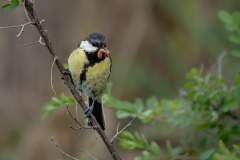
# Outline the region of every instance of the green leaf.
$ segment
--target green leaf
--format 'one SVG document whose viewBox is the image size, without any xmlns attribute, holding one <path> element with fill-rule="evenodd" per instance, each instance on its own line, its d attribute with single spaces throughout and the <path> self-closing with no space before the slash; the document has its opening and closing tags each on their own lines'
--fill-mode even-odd
<svg viewBox="0 0 240 160">
<path fill-rule="evenodd" d="M 65 63 L 63 65 L 65 68 L 69 69 L 69 64 Z"/>
<path fill-rule="evenodd" d="M 196 96 L 197 91 L 195 90 L 193 91 L 191 91 L 188 95 L 188 96 L 190 99 L 194 98 L 195 94 Z"/>
<path fill-rule="evenodd" d="M 146 141 L 144 135 L 141 135 L 141 137 L 138 133 L 134 133 L 134 135 L 127 131 L 123 131 L 121 134 L 121 138 L 123 141 L 121 142 L 121 146 L 126 149 L 130 150 L 137 149 L 147 149 L 148 145 L 149 145 Z M 137 136 L 137 137 L 134 136 L 138 135 Z"/>
<path fill-rule="evenodd" d="M 12 6 L 12 4 L 6 4 L 2 6 L 2 10 L 4 8 L 10 7 L 8 6 Z"/>
<path fill-rule="evenodd" d="M 156 97 L 153 96 L 149 98 L 146 103 L 148 108 L 154 110 L 156 110 L 158 105 L 158 101 Z"/>
<path fill-rule="evenodd" d="M 238 125 L 234 125 L 231 129 L 231 134 L 234 135 L 239 135 L 240 131 L 240 127 Z"/>
<path fill-rule="evenodd" d="M 126 118 L 131 116 L 131 113 L 129 113 L 124 111 L 118 110 L 117 113 L 116 113 L 118 118 Z"/>
<path fill-rule="evenodd" d="M 230 35 L 229 38 L 230 41 L 236 44 L 240 44 L 240 37 L 237 35 Z"/>
<path fill-rule="evenodd" d="M 177 147 L 173 149 L 172 152 L 173 155 L 177 155 L 184 149 L 181 147 Z"/>
<path fill-rule="evenodd" d="M 141 113 L 144 107 L 144 104 L 142 100 L 143 99 L 137 98 L 135 101 L 134 105 L 137 110 L 138 113 Z"/>
<path fill-rule="evenodd" d="M 110 81 L 107 86 L 107 94 L 110 95 L 111 95 L 112 83 Z"/>
<path fill-rule="evenodd" d="M 184 85 L 184 89 L 187 89 L 185 90 L 192 88 L 196 86 L 198 84 L 195 82 L 190 82 Z"/>
<path fill-rule="evenodd" d="M 201 154 L 200 158 L 203 160 L 205 160 L 209 158 L 215 151 L 215 149 L 210 149 L 212 150 L 209 150 Z"/>
<path fill-rule="evenodd" d="M 11 3 L 15 6 L 19 6 L 19 1 L 17 0 L 11 0 Z"/>
<path fill-rule="evenodd" d="M 234 144 L 233 146 L 240 154 L 240 147 L 239 146 Z"/>
<path fill-rule="evenodd" d="M 227 149 L 222 141 L 223 140 L 219 140 L 219 148 L 221 152 L 221 153 L 228 154 L 226 155 L 230 154 L 229 150 Z"/>
<path fill-rule="evenodd" d="M 68 97 L 63 94 L 65 93 L 61 93 L 61 99 L 57 99 L 56 97 L 52 97 L 51 103 L 46 104 L 42 107 L 47 111 L 42 117 L 42 120 L 46 119 L 53 111 L 60 107 L 65 106 L 66 106 L 66 103 L 70 104 L 74 104 L 76 103 L 74 98 L 72 97 Z"/>
<path fill-rule="evenodd" d="M 207 95 L 199 95 L 197 98 L 197 102 L 202 105 L 205 104 L 206 101 L 207 103 L 208 97 Z"/>
<path fill-rule="evenodd" d="M 233 83 L 234 86 L 236 86 L 240 85 L 240 72 L 239 72 Z"/>
<path fill-rule="evenodd" d="M 135 157 L 134 160 L 144 160 L 140 157 Z"/>
<path fill-rule="evenodd" d="M 235 50 L 231 51 L 232 56 L 236 57 L 240 57 L 240 50 Z"/>
<path fill-rule="evenodd" d="M 180 141 L 182 145 L 182 146 L 186 146 L 187 142 L 186 137 L 185 135 L 181 135 L 180 137 Z"/>
<path fill-rule="evenodd" d="M 236 25 L 232 23 L 233 24 L 229 23 L 227 24 L 225 24 L 225 29 L 229 31 L 236 31 L 238 29 Z"/>
<path fill-rule="evenodd" d="M 233 22 L 231 14 L 226 11 L 223 11 L 223 10 L 219 12 L 218 15 L 221 20 L 225 23 L 232 23 Z"/>
<path fill-rule="evenodd" d="M 205 151 L 207 148 L 207 144 L 208 142 L 207 137 L 203 137 L 200 143 L 201 149 Z"/>
<path fill-rule="evenodd" d="M 186 73 L 186 78 L 190 79 L 193 78 L 198 75 L 198 69 L 196 68 L 192 68 L 190 72 Z"/>
<path fill-rule="evenodd" d="M 9 12 L 10 11 L 14 10 L 17 6 L 10 6 L 9 8 Z"/>
<path fill-rule="evenodd" d="M 149 152 L 145 150 L 144 149 L 143 154 L 145 159 L 150 160 L 152 156 L 153 155 Z"/>
<path fill-rule="evenodd" d="M 156 153 L 158 156 L 161 155 L 161 150 L 158 144 L 157 143 L 153 141 L 151 144 L 151 147 L 154 153 Z"/>
<path fill-rule="evenodd" d="M 224 106 L 223 111 L 226 112 L 230 110 L 234 110 L 238 108 L 238 102 L 234 101 L 225 105 Z"/>
<path fill-rule="evenodd" d="M 169 154 L 172 155 L 172 148 L 171 143 L 168 139 L 166 142 L 166 146 Z"/>
<path fill-rule="evenodd" d="M 53 111 L 48 111 L 42 116 L 41 120 L 44 121 L 52 112 Z"/>
<path fill-rule="evenodd" d="M 234 23 L 238 25 L 240 24 L 240 12 L 233 12 L 232 17 Z"/>
</svg>

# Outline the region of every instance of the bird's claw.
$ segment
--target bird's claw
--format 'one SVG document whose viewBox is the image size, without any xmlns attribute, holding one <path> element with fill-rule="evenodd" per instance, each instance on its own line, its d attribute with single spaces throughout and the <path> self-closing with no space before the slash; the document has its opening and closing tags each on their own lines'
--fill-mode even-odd
<svg viewBox="0 0 240 160">
<path fill-rule="evenodd" d="M 93 106 L 90 107 L 83 112 L 86 114 L 84 118 L 84 119 L 90 116 L 93 110 Z"/>
</svg>

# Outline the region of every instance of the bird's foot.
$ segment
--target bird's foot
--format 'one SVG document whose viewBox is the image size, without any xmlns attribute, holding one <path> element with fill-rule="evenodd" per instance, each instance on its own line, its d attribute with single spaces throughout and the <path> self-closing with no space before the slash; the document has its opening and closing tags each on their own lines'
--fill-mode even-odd
<svg viewBox="0 0 240 160">
<path fill-rule="evenodd" d="M 84 118 L 84 119 L 90 116 L 93 110 L 93 106 L 91 106 L 83 112 L 86 114 Z"/>
</svg>

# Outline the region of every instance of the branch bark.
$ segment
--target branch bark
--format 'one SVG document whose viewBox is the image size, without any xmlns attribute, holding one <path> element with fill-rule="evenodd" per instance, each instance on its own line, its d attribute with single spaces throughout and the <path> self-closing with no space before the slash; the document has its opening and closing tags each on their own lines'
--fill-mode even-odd
<svg viewBox="0 0 240 160">
<path fill-rule="evenodd" d="M 52 56 L 53 59 L 55 59 L 55 63 L 61 74 L 65 69 L 62 63 L 57 55 L 49 38 L 48 35 L 47 31 L 44 30 L 36 15 L 35 10 L 34 12 L 33 5 L 27 0 L 22 0 L 23 3 L 28 14 L 29 18 L 33 23 L 34 21 L 33 25 L 35 25 L 40 35 L 45 43 L 45 45 L 49 51 Z M 114 160 L 121 160 L 121 158 L 120 157 L 111 144 L 111 142 L 107 137 L 105 133 L 100 126 L 95 117 L 91 114 L 89 117 L 89 118 L 93 124 L 97 127 L 96 130 L 99 135 L 102 139 L 107 148 L 111 155 L 113 159 Z M 86 104 L 84 102 L 82 98 L 74 87 L 69 77 L 65 75 L 63 75 L 63 81 L 67 86 L 71 92 L 75 99 L 77 101 L 84 111 L 88 108 Z"/>
</svg>

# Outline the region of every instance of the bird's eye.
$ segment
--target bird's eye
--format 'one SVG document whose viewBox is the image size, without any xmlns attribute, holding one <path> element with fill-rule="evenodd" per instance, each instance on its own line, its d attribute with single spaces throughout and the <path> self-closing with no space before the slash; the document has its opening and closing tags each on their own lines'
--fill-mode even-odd
<svg viewBox="0 0 240 160">
<path fill-rule="evenodd" d="M 102 45 L 105 47 L 103 48 L 106 48 L 106 44 Z"/>
<path fill-rule="evenodd" d="M 97 45 L 94 43 L 91 45 L 95 47 Z"/>
</svg>

